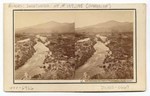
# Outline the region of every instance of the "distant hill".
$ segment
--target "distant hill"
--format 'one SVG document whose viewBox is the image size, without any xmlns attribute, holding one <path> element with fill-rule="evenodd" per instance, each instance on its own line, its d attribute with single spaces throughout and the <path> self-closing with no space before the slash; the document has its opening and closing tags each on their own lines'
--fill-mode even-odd
<svg viewBox="0 0 150 96">
<path fill-rule="evenodd" d="M 95 33 L 104 32 L 132 32 L 133 30 L 133 23 L 127 22 L 120 22 L 112 20 L 113 21 L 109 21 L 107 22 L 101 23 L 94 25 L 84 27 L 78 28 L 76 28 L 76 32 L 86 32 L 84 33 L 89 32 Z"/>
<path fill-rule="evenodd" d="M 112 20 L 112 21 L 105 22 L 103 23 L 99 23 L 95 25 L 88 26 L 79 28 L 75 28 L 75 23 L 61 23 L 53 21 L 52 21 L 45 23 L 37 25 L 36 25 L 29 27 L 18 29 L 16 29 L 16 33 L 22 33 L 28 34 L 32 33 L 30 34 L 38 33 L 36 34 L 41 33 L 69 33 L 76 32 L 74 31 L 81 33 L 79 32 L 83 33 L 81 32 L 93 33 L 108 32 L 132 32 L 133 30 L 133 23 L 129 22 L 120 22 Z"/>
<path fill-rule="evenodd" d="M 74 23 L 61 23 L 53 21 L 51 21 L 43 24 L 41 24 L 29 27 L 18 29 L 16 29 L 16 33 L 28 33 L 26 34 L 30 33 L 34 33 L 32 34 L 37 33 L 64 33 L 73 32 L 76 30 L 74 29 L 75 27 Z"/>
</svg>

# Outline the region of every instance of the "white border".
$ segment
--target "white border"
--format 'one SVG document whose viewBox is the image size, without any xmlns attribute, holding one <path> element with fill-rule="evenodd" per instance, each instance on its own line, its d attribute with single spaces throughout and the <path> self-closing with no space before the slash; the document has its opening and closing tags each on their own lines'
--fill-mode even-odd
<svg viewBox="0 0 150 96">
<path fill-rule="evenodd" d="M 87 93 L 75 93 L 77 94 L 69 93 L 38 93 L 19 93 L 15 94 L 13 93 L 9 93 L 3 92 L 3 78 L 2 80 L 3 76 L 3 54 L 0 54 L 0 59 L 1 63 L 0 70 L 1 70 L 0 75 L 0 95 L 3 96 L 21 96 L 19 95 L 26 96 L 35 96 L 35 95 L 39 96 L 44 95 L 44 96 L 48 96 L 52 95 L 59 96 L 59 95 L 64 96 L 69 95 L 67 96 L 74 95 L 72 96 L 78 95 L 83 96 L 88 95 L 88 96 L 92 95 L 99 96 L 99 95 L 106 96 L 113 96 L 111 95 L 116 96 L 149 96 L 150 94 L 150 75 L 148 73 L 150 73 L 150 58 L 149 60 L 150 56 L 150 42 L 149 44 L 150 38 L 150 27 L 148 27 L 150 24 L 150 18 L 148 18 L 149 15 L 150 17 L 150 4 L 150 0 L 100 0 L 101 2 L 106 3 L 137 3 L 137 2 L 142 3 L 146 3 L 147 1 L 147 12 L 148 12 L 147 15 L 147 58 L 148 56 L 147 60 L 147 90 L 144 92 L 121 92 L 113 93 L 115 92 L 111 93 L 100 93 L 102 94 L 94 93 L 91 94 Z M 62 0 L 37 0 L 39 1 L 35 0 L 4 0 L 0 1 L 0 31 L 1 29 L 0 36 L 0 53 L 3 53 L 3 21 L 2 23 L 3 19 L 3 3 L 11 3 L 9 2 L 18 3 L 31 3 L 29 2 L 36 3 L 42 2 L 49 3 L 61 3 Z M 89 2 L 94 3 L 100 3 L 99 0 L 77 0 L 73 1 L 69 0 L 63 0 L 63 3 L 82 3 L 86 2 L 91 3 Z"/>
</svg>

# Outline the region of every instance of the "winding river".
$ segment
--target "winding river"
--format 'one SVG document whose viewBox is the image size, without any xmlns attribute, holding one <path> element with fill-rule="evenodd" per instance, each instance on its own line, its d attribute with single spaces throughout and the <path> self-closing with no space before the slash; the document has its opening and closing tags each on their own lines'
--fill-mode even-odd
<svg viewBox="0 0 150 96">
<path fill-rule="evenodd" d="M 15 80 L 20 80 L 24 78 L 25 74 L 25 73 L 31 77 L 38 74 L 44 73 L 44 70 L 41 68 L 40 67 L 43 63 L 45 59 L 45 57 L 48 53 L 49 49 L 42 43 L 41 42 L 37 42 L 37 43 L 34 47 L 34 48 L 36 51 L 32 57 L 21 67 L 19 69 L 15 70 Z"/>
<path fill-rule="evenodd" d="M 85 72 L 91 77 L 97 74 L 101 74 L 104 75 L 105 73 L 104 69 L 99 67 L 100 66 L 104 65 L 103 64 L 103 62 L 107 53 L 109 50 L 110 49 L 106 46 L 105 45 L 105 44 L 100 41 L 96 41 L 98 42 L 94 45 L 94 49 L 97 51 L 90 57 L 92 58 L 89 58 L 87 62 L 76 70 L 75 75 L 75 79 L 82 79 Z"/>
</svg>

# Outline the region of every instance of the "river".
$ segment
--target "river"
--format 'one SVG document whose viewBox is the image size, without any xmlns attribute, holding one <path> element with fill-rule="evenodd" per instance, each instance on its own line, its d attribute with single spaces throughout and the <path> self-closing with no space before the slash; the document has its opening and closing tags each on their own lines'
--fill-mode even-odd
<svg viewBox="0 0 150 96">
<path fill-rule="evenodd" d="M 76 70 L 75 75 L 75 79 L 82 79 L 85 72 L 91 77 L 97 74 L 100 74 L 105 75 L 105 73 L 104 69 L 99 67 L 100 66 L 104 65 L 103 64 L 103 62 L 107 53 L 109 49 L 106 45 L 105 47 L 105 44 L 100 41 L 96 41 L 98 42 L 94 45 L 94 49 L 97 51 L 87 60 L 87 62 Z"/>
<path fill-rule="evenodd" d="M 42 66 L 45 59 L 46 54 L 47 55 L 49 50 L 43 43 L 39 42 L 37 42 L 37 43 L 34 47 L 35 51 L 36 51 L 32 57 L 22 66 L 18 69 L 16 70 L 15 71 L 15 80 L 20 80 L 24 78 L 25 73 L 29 75 L 31 77 L 38 74 L 44 73 L 44 71 L 41 67 L 40 69 L 41 64 Z"/>
</svg>

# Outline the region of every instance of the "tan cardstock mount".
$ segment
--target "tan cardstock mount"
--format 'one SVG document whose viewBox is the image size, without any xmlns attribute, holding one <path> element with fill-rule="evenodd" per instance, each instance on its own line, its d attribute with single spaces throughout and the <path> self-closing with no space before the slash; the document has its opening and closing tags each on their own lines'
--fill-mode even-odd
<svg viewBox="0 0 150 96">
<path fill-rule="evenodd" d="M 144 4 L 15 4 L 11 3 L 13 4 L 4 4 L 4 90 L 7 91 L 74 91 L 82 91 L 80 92 L 87 91 L 145 91 L 146 89 L 146 40 L 146 5 Z M 136 73 L 134 78 L 136 82 L 131 82 L 115 83 L 111 82 L 107 83 L 108 82 L 104 83 L 103 82 L 94 84 L 90 83 L 86 84 L 82 83 L 76 84 L 72 83 L 66 84 L 60 84 L 56 83 L 52 84 L 42 84 L 42 82 L 38 84 L 23 84 L 25 83 L 16 84 L 14 83 L 13 72 L 13 45 L 13 38 L 14 34 L 13 33 L 14 29 L 13 20 L 13 10 L 17 10 L 18 9 L 24 10 L 27 9 L 40 9 L 44 10 L 49 9 L 81 9 L 79 10 L 86 9 L 97 9 L 95 10 L 102 9 L 122 9 L 120 10 L 127 9 L 135 9 L 136 11 L 136 21 L 135 23 L 136 29 L 134 29 L 136 33 L 137 37 L 135 38 L 137 41 L 137 58 L 136 69 Z"/>
</svg>

